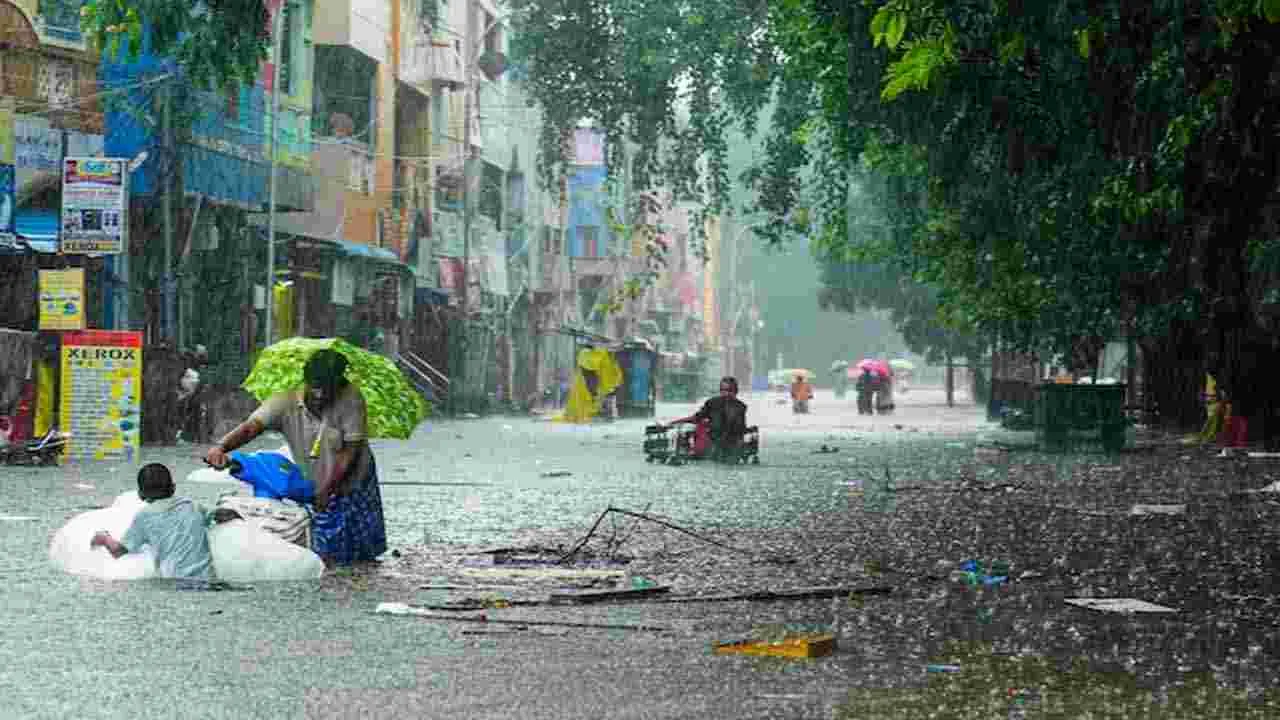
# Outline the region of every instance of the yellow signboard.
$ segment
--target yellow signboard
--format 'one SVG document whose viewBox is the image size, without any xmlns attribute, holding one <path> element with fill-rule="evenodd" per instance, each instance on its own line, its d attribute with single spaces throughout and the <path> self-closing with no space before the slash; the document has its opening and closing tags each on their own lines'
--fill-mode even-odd
<svg viewBox="0 0 1280 720">
<path fill-rule="evenodd" d="M 142 334 L 137 332 L 89 330 L 64 334 L 62 345 L 60 415 L 63 429 L 72 433 L 67 453 L 68 458 L 101 460 L 110 459 L 131 462 L 136 458 L 140 442 L 142 389 Z"/>
<path fill-rule="evenodd" d="M 85 276 L 83 267 L 61 270 L 39 270 L 39 330 L 85 330 L 84 298 L 85 292 Z"/>
<path fill-rule="evenodd" d="M 15 165 L 15 109 L 16 101 L 12 96 L 0 98 L 0 164 L 9 165 Z"/>
</svg>

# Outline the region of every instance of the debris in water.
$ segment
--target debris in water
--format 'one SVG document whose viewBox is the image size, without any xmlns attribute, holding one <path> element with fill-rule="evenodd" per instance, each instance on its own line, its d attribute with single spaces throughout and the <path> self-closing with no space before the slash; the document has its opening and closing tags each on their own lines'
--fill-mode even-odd
<svg viewBox="0 0 1280 720">
<path fill-rule="evenodd" d="M 653 586 L 649 587 L 636 587 L 613 590 L 595 590 L 551 593 L 548 600 L 552 604 L 581 604 L 615 600 L 643 599 L 656 595 L 668 593 L 670 588 L 665 586 Z"/>
<path fill-rule="evenodd" d="M 1132 598 L 1066 598 L 1065 602 L 1078 607 L 1106 612 L 1127 613 L 1173 613 L 1178 611 L 1172 608 Z"/>
<path fill-rule="evenodd" d="M 1177 515 L 1184 514 L 1186 510 L 1186 504 L 1137 504 L 1132 507 L 1129 514 L 1133 516 L 1160 515 Z"/>
<path fill-rule="evenodd" d="M 828 633 L 802 633 L 788 636 L 779 641 L 759 640 L 749 640 L 719 644 L 714 647 L 714 653 L 718 655 L 731 654 L 758 655 L 795 658 L 810 658 L 826 656 L 833 653 L 837 645 L 835 635 Z"/>
</svg>

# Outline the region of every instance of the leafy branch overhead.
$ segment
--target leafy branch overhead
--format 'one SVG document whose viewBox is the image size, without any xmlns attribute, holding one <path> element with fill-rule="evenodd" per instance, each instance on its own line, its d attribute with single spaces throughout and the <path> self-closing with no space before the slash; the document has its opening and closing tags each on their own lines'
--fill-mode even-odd
<svg viewBox="0 0 1280 720">
<path fill-rule="evenodd" d="M 113 57 L 138 58 L 146 42 L 149 53 L 172 58 L 184 69 L 185 77 L 202 89 L 215 89 L 236 82 L 253 83 L 270 47 L 270 18 L 265 0 L 209 0 L 196 4 L 159 0 L 88 0 L 81 9 L 81 26 L 91 44 Z"/>
</svg>

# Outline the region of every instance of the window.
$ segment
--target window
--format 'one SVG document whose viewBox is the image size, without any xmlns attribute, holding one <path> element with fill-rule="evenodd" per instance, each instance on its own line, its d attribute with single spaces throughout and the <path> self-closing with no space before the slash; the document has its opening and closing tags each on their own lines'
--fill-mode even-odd
<svg viewBox="0 0 1280 720">
<path fill-rule="evenodd" d="M 430 114 L 431 128 L 434 143 L 440 144 L 445 142 L 448 128 L 448 116 L 447 112 L 448 104 L 445 97 L 445 90 L 437 89 L 432 92 Z"/>
<path fill-rule="evenodd" d="M 594 226 L 581 226 L 578 228 L 580 244 L 579 250 L 581 257 L 600 257 L 598 242 L 599 228 Z"/>
<path fill-rule="evenodd" d="M 296 36 L 293 25 L 298 14 L 293 4 L 286 3 L 281 6 L 280 11 L 283 15 L 280 21 L 280 26 L 282 34 L 280 42 L 281 55 L 279 69 L 280 89 L 283 94 L 290 96 L 293 92 L 295 68 L 293 43 Z"/>
<path fill-rule="evenodd" d="M 54 107 L 60 107 L 70 102 L 74 93 L 75 77 L 74 67 L 71 63 L 55 59 L 46 59 L 40 67 L 38 94 L 50 105 Z"/>
<path fill-rule="evenodd" d="M 541 231 L 543 235 L 543 241 L 542 245 L 544 254 L 560 254 L 559 242 L 560 238 L 560 234 L 557 229 L 550 227 L 544 226 Z"/>
</svg>

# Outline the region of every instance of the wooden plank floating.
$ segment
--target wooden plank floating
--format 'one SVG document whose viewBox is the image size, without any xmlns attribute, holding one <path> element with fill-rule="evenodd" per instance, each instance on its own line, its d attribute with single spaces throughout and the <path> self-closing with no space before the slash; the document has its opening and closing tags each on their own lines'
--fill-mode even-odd
<svg viewBox="0 0 1280 720">
<path fill-rule="evenodd" d="M 893 590 L 893 586 L 881 585 L 873 586 L 839 587 L 816 587 L 777 591 L 757 591 L 745 593 L 701 596 L 679 596 L 657 601 L 675 603 L 742 601 L 771 601 L 817 599 L 840 597 L 848 595 L 870 595 L 887 594 Z"/>
<path fill-rule="evenodd" d="M 662 585 L 653 587 L 620 589 L 614 590 L 600 590 L 557 592 L 549 594 L 549 603 L 554 604 L 581 604 L 617 600 L 642 599 L 668 593 L 670 588 Z"/>
</svg>

